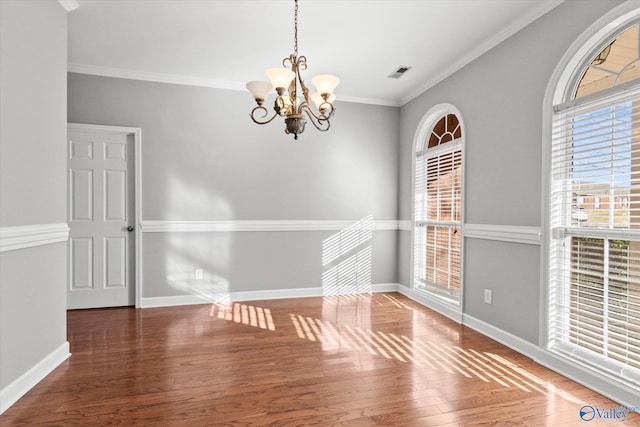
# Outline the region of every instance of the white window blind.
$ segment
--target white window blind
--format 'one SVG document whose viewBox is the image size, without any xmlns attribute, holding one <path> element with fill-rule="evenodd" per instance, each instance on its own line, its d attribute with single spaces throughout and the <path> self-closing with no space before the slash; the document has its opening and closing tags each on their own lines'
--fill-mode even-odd
<svg viewBox="0 0 640 427">
<path fill-rule="evenodd" d="M 458 301 L 460 293 L 461 226 L 461 192 L 462 144 L 461 140 L 454 140 L 418 153 L 416 157 L 415 211 L 414 264 L 414 283 L 417 288 L 426 290 Z"/>
<path fill-rule="evenodd" d="M 552 133 L 551 242 L 548 343 L 549 348 L 580 360 L 625 382 L 640 387 L 640 84 L 597 99 L 555 109 Z"/>
</svg>

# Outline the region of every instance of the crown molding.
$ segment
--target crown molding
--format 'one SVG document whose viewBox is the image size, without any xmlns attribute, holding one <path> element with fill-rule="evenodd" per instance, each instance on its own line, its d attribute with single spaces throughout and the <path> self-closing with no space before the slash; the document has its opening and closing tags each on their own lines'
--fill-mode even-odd
<svg viewBox="0 0 640 427">
<path fill-rule="evenodd" d="M 494 36 L 481 43 L 466 55 L 462 57 L 433 78 L 427 81 L 422 85 L 416 89 L 411 91 L 397 101 L 399 105 L 403 106 L 419 96 L 442 81 L 505 40 L 535 21 L 565 1 L 566 0 L 556 0 L 535 11 L 524 15 L 514 21 L 500 32 Z"/>
<path fill-rule="evenodd" d="M 60 4 L 67 12 L 71 12 L 79 8 L 79 3 L 75 0 L 57 0 Z"/>
<path fill-rule="evenodd" d="M 394 107 L 402 107 L 491 49 L 565 1 L 557 0 L 535 11 L 522 16 L 493 37 L 480 44 L 474 49 L 437 75 L 414 90 L 397 99 L 366 98 L 344 95 L 340 96 L 338 102 L 356 103 Z M 246 92 L 245 84 L 241 82 L 224 80 L 208 79 L 195 76 L 160 73 L 120 68 L 99 66 L 79 63 L 68 63 L 68 72 L 82 74 L 145 81 L 240 91 Z M 78 6 L 77 0 L 58 0 L 67 11 L 75 10 Z"/>
<path fill-rule="evenodd" d="M 233 81 L 210 79 L 206 79 L 194 76 L 159 73 L 119 68 L 107 67 L 76 63 L 68 63 L 67 72 L 82 74 L 125 79 L 174 84 L 240 91 L 246 92 L 247 90 L 244 83 Z M 398 107 L 400 106 L 397 102 L 384 99 L 354 97 L 352 96 L 340 96 L 339 102 L 360 103 L 365 104 Z"/>
<path fill-rule="evenodd" d="M 231 81 L 207 79 L 191 76 L 149 72 L 136 70 L 109 67 L 95 66 L 86 64 L 68 63 L 68 72 L 108 77 L 164 83 L 204 87 L 242 91 L 246 91 L 245 87 L 242 83 Z"/>
<path fill-rule="evenodd" d="M 401 107 L 401 104 L 394 100 L 384 99 L 370 98 L 366 98 L 340 95 L 339 99 L 337 99 L 337 102 L 362 103 L 360 104 L 376 105 L 394 107 Z"/>
</svg>

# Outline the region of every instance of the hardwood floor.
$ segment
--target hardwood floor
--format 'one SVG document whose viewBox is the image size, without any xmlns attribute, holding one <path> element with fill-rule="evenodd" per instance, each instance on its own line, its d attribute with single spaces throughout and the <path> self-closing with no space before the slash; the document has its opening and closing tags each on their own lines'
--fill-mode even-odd
<svg viewBox="0 0 640 427">
<path fill-rule="evenodd" d="M 68 311 L 68 332 L 72 356 L 0 417 L 0 425 L 183 426 L 333 425 L 348 426 L 384 425 L 439 426 L 498 425 L 562 426 L 583 425 L 578 413 L 583 404 L 606 409 L 620 405 L 538 365 L 527 358 L 470 329 L 449 320 L 396 293 L 263 301 L 136 310 L 131 308 Z M 632 413 L 624 424 L 640 423 L 640 414 Z M 609 425 L 620 420 L 592 420 L 589 425 Z"/>
</svg>

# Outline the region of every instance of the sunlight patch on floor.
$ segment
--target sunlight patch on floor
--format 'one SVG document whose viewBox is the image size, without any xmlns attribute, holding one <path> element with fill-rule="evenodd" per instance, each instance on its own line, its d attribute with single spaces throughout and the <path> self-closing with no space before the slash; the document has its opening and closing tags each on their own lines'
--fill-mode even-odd
<svg viewBox="0 0 640 427">
<path fill-rule="evenodd" d="M 299 338 L 322 344 L 323 351 L 351 351 L 405 363 L 410 363 L 427 368 L 465 377 L 470 379 L 474 378 L 487 383 L 496 383 L 503 387 L 516 387 L 528 393 L 537 392 L 545 395 L 557 393 L 552 385 L 530 373 L 526 369 L 499 355 L 489 352 L 483 352 L 472 349 L 465 349 L 455 345 L 443 345 L 421 338 L 416 338 L 349 325 L 336 325 L 331 322 L 297 314 L 289 314 L 293 326 Z M 567 394 L 564 398 L 570 400 L 578 400 Z"/>
<path fill-rule="evenodd" d="M 270 309 L 266 308 L 258 307 L 252 305 L 239 303 L 231 303 L 227 304 L 212 304 L 210 312 L 211 317 L 228 321 L 232 321 L 236 323 L 268 330 L 275 331 L 276 329 L 271 313 Z"/>
</svg>

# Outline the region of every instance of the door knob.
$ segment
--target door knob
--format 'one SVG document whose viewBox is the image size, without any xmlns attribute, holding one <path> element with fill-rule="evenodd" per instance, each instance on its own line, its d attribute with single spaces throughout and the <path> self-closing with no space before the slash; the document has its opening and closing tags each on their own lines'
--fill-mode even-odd
<svg viewBox="0 0 640 427">
<path fill-rule="evenodd" d="M 134 227 L 132 226 L 128 226 L 127 229 L 128 232 L 132 232 L 134 229 Z"/>
</svg>

